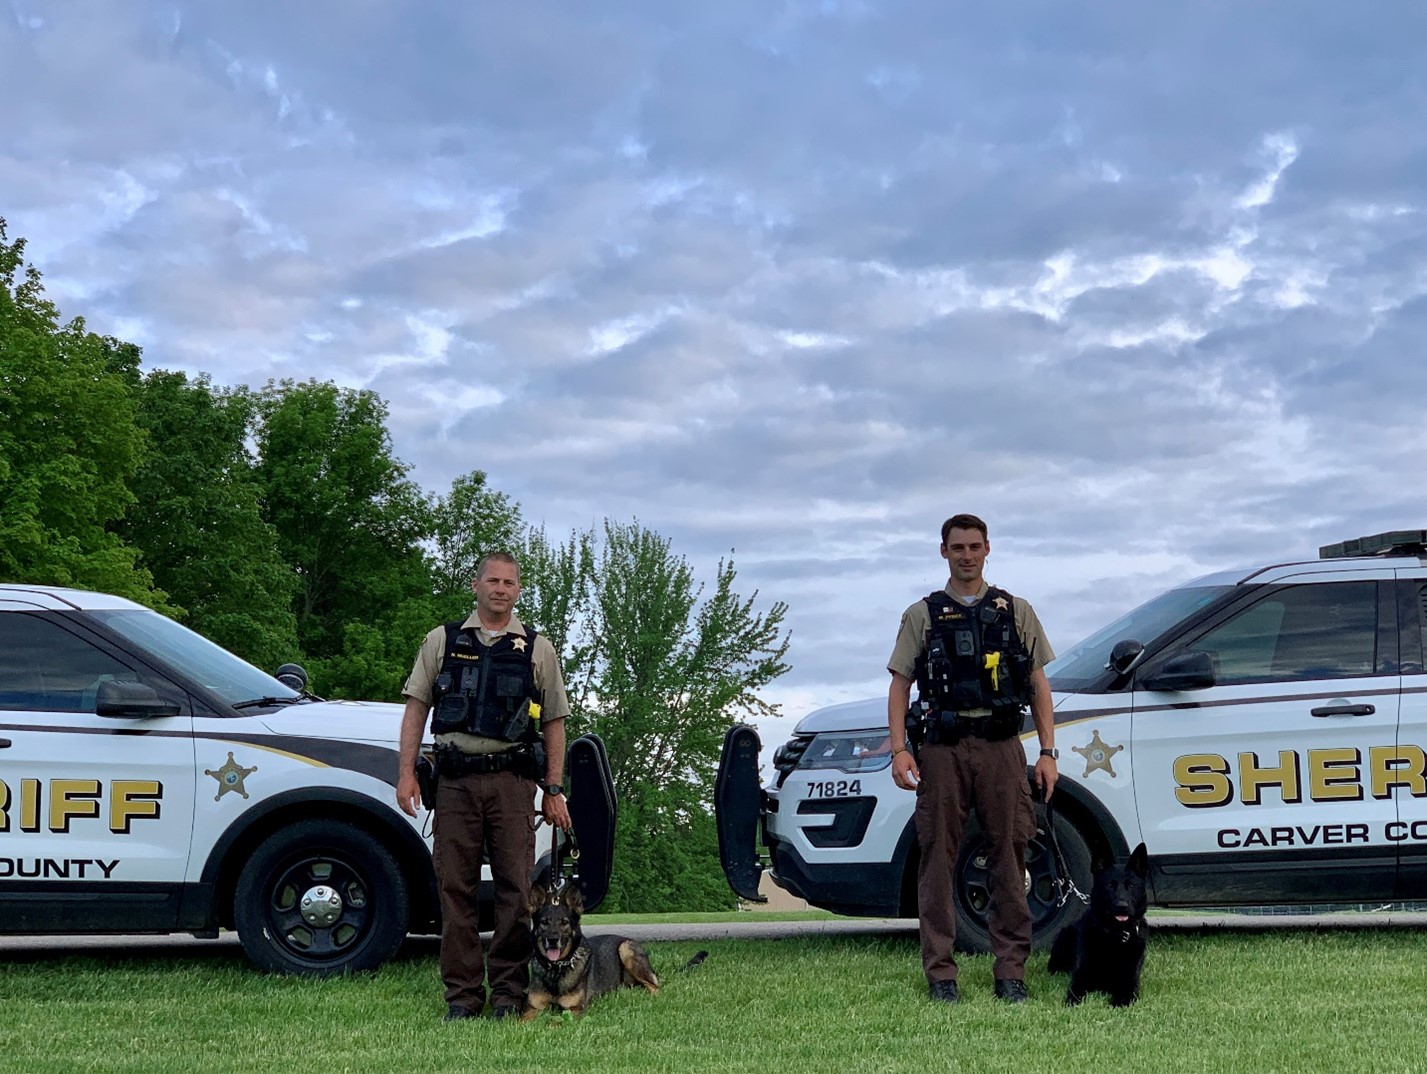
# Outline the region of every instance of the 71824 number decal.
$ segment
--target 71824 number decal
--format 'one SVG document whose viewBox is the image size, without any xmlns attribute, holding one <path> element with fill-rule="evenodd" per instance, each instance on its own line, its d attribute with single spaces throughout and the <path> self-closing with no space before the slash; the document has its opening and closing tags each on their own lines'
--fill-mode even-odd
<svg viewBox="0 0 1427 1074">
<path fill-rule="evenodd" d="M 857 779 L 851 780 L 836 780 L 812 782 L 808 784 L 806 796 L 810 799 L 821 799 L 857 796 L 862 793 L 861 782 Z"/>
</svg>

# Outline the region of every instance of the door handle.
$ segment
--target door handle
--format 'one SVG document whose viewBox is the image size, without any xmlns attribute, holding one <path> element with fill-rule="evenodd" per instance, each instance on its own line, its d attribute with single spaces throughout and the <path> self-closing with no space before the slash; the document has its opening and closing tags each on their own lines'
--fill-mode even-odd
<svg viewBox="0 0 1427 1074">
<path fill-rule="evenodd" d="M 10 739 L 6 738 L 0 738 L 0 749 L 12 747 L 12 743 Z"/>
<path fill-rule="evenodd" d="M 1311 715 L 1315 717 L 1344 716 L 1359 716 L 1375 714 L 1375 706 L 1368 704 L 1339 704 L 1312 708 Z"/>
</svg>

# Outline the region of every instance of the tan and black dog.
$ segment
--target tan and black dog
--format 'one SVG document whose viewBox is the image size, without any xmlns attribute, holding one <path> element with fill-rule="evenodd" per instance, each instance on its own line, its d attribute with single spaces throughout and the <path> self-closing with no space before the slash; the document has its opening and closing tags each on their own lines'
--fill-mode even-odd
<svg viewBox="0 0 1427 1074">
<path fill-rule="evenodd" d="M 621 987 L 641 986 L 655 995 L 660 983 L 644 950 L 635 940 L 614 936 L 585 937 L 579 925 L 584 903 L 577 887 L 568 882 L 561 893 L 548 892 L 538 884 L 532 888 L 530 899 L 534 951 L 532 955 L 524 1021 L 532 1020 L 549 1007 L 582 1015 L 592 999 Z"/>
</svg>

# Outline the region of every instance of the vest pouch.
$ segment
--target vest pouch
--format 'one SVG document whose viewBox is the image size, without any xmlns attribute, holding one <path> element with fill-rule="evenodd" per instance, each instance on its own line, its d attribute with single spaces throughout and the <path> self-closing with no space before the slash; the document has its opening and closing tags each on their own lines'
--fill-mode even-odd
<svg viewBox="0 0 1427 1074">
<path fill-rule="evenodd" d="M 956 711 L 964 711 L 987 707 L 980 682 L 967 679 L 960 679 L 951 682 L 950 703 L 947 707 Z"/>
<path fill-rule="evenodd" d="M 502 698 L 482 707 L 479 718 L 472 729 L 474 734 L 501 741 L 513 742 L 520 741 L 526 734 L 530 726 L 529 701 L 525 700 L 517 706 L 508 699 Z"/>
<path fill-rule="evenodd" d="M 466 724 L 468 700 L 464 694 L 450 694 L 440 699 L 434 709 L 432 719 L 432 733 L 437 734 L 446 734 L 468 730 Z"/>
<path fill-rule="evenodd" d="M 954 745 L 961 737 L 958 717 L 955 711 L 942 711 L 931 714 L 926 721 L 926 743 L 934 745 Z"/>
</svg>

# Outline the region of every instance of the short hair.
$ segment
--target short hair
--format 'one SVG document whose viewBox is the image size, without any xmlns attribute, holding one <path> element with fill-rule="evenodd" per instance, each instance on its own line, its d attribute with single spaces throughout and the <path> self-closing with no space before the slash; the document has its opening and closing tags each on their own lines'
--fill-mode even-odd
<svg viewBox="0 0 1427 1074">
<path fill-rule="evenodd" d="M 960 513 L 948 518 L 943 524 L 941 530 L 941 544 L 946 544 L 950 530 L 954 528 L 969 529 L 975 529 L 980 531 L 985 541 L 989 542 L 989 535 L 986 524 L 983 520 L 976 516 L 968 513 Z"/>
<path fill-rule="evenodd" d="M 488 564 L 495 562 L 507 564 L 515 568 L 518 581 L 520 576 L 520 568 L 519 563 L 515 556 L 508 552 L 502 551 L 496 551 L 486 555 L 479 561 L 475 575 L 477 581 L 481 578 Z"/>
</svg>

